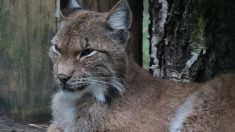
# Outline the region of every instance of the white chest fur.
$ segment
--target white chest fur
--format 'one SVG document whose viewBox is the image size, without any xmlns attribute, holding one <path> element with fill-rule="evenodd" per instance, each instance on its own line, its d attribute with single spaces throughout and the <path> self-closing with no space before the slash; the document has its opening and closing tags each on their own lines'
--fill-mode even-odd
<svg viewBox="0 0 235 132">
<path fill-rule="evenodd" d="M 65 93 L 61 91 L 60 91 L 54 95 L 52 101 L 52 106 L 51 106 L 53 117 L 54 117 L 54 121 L 60 128 L 64 129 L 65 132 L 73 132 L 70 130 L 74 129 L 75 132 L 76 128 L 76 119 L 77 115 L 76 106 L 76 101 L 79 96 L 70 96 Z M 78 97 L 76 98 L 70 98 L 72 97 Z"/>
<path fill-rule="evenodd" d="M 195 103 L 197 96 L 198 93 L 197 92 L 187 98 L 186 99 L 182 105 L 180 105 L 177 109 L 174 117 L 171 121 L 169 127 L 169 131 L 172 132 L 181 132 L 183 125 L 183 124 L 191 114 L 192 112 L 193 114 Z"/>
</svg>

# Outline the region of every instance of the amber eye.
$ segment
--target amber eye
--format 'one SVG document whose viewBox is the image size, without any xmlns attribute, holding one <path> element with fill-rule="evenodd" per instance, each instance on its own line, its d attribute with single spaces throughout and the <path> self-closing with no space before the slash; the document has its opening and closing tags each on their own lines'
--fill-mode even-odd
<svg viewBox="0 0 235 132">
<path fill-rule="evenodd" d="M 81 52 L 80 57 L 80 58 L 85 57 L 87 57 L 93 55 L 95 52 L 95 50 L 90 48 L 89 49 L 85 49 L 85 50 Z"/>
</svg>

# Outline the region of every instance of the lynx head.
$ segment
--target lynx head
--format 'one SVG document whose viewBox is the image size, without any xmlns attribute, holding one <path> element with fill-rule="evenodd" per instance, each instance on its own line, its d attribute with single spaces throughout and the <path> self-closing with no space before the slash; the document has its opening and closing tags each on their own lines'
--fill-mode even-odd
<svg viewBox="0 0 235 132">
<path fill-rule="evenodd" d="M 63 92 L 72 94 L 76 93 L 77 96 L 81 97 L 86 94 L 89 94 L 95 97 L 98 101 L 107 102 L 113 97 L 121 93 L 125 90 L 123 82 L 125 71 L 126 73 L 127 55 L 127 45 L 130 35 L 129 31 L 131 24 L 132 17 L 131 16 L 131 12 L 127 0 L 120 0 L 108 13 L 100 13 L 91 11 L 83 10 L 77 2 L 76 0 L 57 0 L 57 17 L 61 18 L 60 29 L 52 40 L 52 44 L 49 53 L 53 63 L 54 75 L 56 82 L 62 90 Z"/>
</svg>

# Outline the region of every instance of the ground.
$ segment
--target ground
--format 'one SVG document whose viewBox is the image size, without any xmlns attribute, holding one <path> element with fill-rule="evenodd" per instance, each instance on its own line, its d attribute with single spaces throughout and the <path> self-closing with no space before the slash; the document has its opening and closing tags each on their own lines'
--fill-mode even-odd
<svg viewBox="0 0 235 132">
<path fill-rule="evenodd" d="M 45 132 L 48 125 L 46 123 L 44 124 L 34 124 L 26 123 L 22 123 L 15 121 L 8 116 L 7 116 L 6 112 L 3 111 L 5 110 L 0 110 L 0 132 Z"/>
</svg>

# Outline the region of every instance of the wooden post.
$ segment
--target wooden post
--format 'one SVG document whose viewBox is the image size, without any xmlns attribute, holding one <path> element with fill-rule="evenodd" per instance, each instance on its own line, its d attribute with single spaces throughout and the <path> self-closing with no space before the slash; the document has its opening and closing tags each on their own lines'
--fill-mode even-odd
<svg viewBox="0 0 235 132">
<path fill-rule="evenodd" d="M 55 17 L 53 16 L 55 5 L 54 0 L 0 0 L 0 70 L 0 98 L 8 107 L 12 116 L 17 119 L 24 121 L 40 121 L 47 119 L 49 111 L 49 104 L 51 84 L 52 84 L 51 77 L 52 76 L 51 67 L 48 55 L 48 51 L 51 39 L 56 29 L 56 24 Z"/>
</svg>

